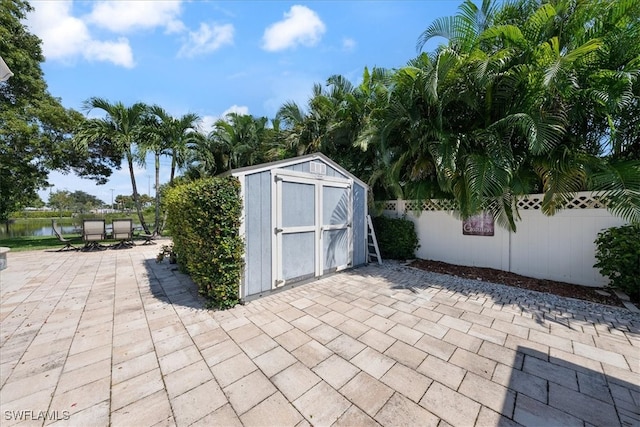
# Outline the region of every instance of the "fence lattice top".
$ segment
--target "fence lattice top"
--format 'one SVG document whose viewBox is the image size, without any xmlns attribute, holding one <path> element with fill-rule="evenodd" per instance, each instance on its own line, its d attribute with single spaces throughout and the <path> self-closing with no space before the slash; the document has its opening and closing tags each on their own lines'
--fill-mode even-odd
<svg viewBox="0 0 640 427">
<path fill-rule="evenodd" d="M 413 200 L 405 201 L 388 201 L 384 202 L 384 210 L 388 210 L 395 211 L 399 210 L 408 211 L 450 211 L 457 210 L 457 204 L 454 200 L 446 199 L 428 199 L 430 200 L 418 201 Z M 588 192 L 582 192 L 576 194 L 573 198 L 566 203 L 564 209 L 602 209 L 606 208 L 604 197 Z M 517 205 L 518 209 L 527 210 L 541 210 L 544 194 L 530 194 L 518 200 Z M 404 203 L 404 209 L 401 208 Z"/>
</svg>

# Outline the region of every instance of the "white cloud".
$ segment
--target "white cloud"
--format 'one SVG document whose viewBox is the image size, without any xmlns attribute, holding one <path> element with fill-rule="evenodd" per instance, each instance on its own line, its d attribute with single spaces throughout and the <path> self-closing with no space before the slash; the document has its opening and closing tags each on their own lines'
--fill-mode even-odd
<svg viewBox="0 0 640 427">
<path fill-rule="evenodd" d="M 206 115 L 202 116 L 202 120 L 199 127 L 200 131 L 207 133 L 211 132 L 216 121 L 220 119 L 225 119 L 228 113 L 236 113 L 242 115 L 249 115 L 249 107 L 245 106 L 232 105 L 218 116 L 212 115 Z"/>
<path fill-rule="evenodd" d="M 207 134 L 212 131 L 213 127 L 213 125 L 219 118 L 218 116 L 208 115 L 204 115 L 203 117 L 202 115 L 202 120 L 199 127 L 199 130 Z"/>
<path fill-rule="evenodd" d="M 270 51 L 278 51 L 295 47 L 298 45 L 309 46 L 313 46 L 319 42 L 326 29 L 325 25 L 315 11 L 304 6 L 298 5 L 293 5 L 290 10 L 284 14 L 284 19 L 269 26 L 265 31 L 263 37 L 263 49 Z"/>
<path fill-rule="evenodd" d="M 342 43 L 342 47 L 344 51 L 348 51 L 349 52 L 354 50 L 356 46 L 356 42 L 354 39 L 350 38 L 343 38 Z"/>
<path fill-rule="evenodd" d="M 82 21 L 69 15 L 72 4 L 69 0 L 61 2 L 41 2 L 35 3 L 35 11 L 29 15 L 29 24 L 32 29 L 43 41 L 43 50 L 46 57 L 51 58 L 62 58 L 74 55 L 80 50 L 82 46 L 90 40 L 90 36 L 87 28 Z"/>
<path fill-rule="evenodd" d="M 128 68 L 133 67 L 133 54 L 126 38 L 119 38 L 117 42 L 111 42 L 91 41 L 84 49 L 83 55 L 89 60 L 106 61 Z"/>
<path fill-rule="evenodd" d="M 123 33 L 141 29 L 150 29 L 158 27 L 164 27 L 166 32 L 171 33 L 180 32 L 185 29 L 184 24 L 176 18 L 181 14 L 181 1 L 169 0 L 162 1 L 134 0 L 127 1 L 102 1 L 95 3 L 91 12 L 87 17 L 88 22 L 117 33 Z"/>
<path fill-rule="evenodd" d="M 190 31 L 188 34 L 188 39 L 182 46 L 178 53 L 178 57 L 192 57 L 212 52 L 220 48 L 225 45 L 233 44 L 234 28 L 232 24 L 218 25 L 209 25 L 201 22 L 200 27 L 197 31 Z"/>
<path fill-rule="evenodd" d="M 34 3 L 35 10 L 28 15 L 28 23 L 32 31 L 43 40 L 43 53 L 48 60 L 70 61 L 80 56 L 90 61 L 105 61 L 129 68 L 134 66 L 133 54 L 127 38 L 121 38 L 116 41 L 101 41 L 93 39 L 85 23 L 79 19 L 71 16 L 72 1 L 58 1 L 54 2 L 38 2 Z"/>
</svg>

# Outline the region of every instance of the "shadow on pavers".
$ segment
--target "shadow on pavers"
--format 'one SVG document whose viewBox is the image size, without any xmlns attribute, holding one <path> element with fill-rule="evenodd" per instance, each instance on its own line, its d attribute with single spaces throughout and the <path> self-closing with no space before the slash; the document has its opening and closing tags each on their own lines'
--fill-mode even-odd
<svg viewBox="0 0 640 427">
<path fill-rule="evenodd" d="M 154 259 L 148 259 L 143 262 L 149 278 L 150 289 L 155 298 L 164 302 L 196 309 L 205 309 L 205 299 L 198 294 L 197 285 L 193 282 L 189 276 L 180 272 L 177 265 L 164 262 L 157 263 Z"/>
<path fill-rule="evenodd" d="M 640 384 L 627 382 L 636 375 L 626 369 L 614 367 L 616 362 L 625 363 L 622 356 L 608 364 L 603 373 L 561 358 L 548 355 L 534 349 L 519 346 L 514 360 L 510 368 L 502 365 L 504 373 L 496 370 L 494 376 L 510 389 L 506 395 L 501 413 L 516 422 L 525 426 L 557 425 L 632 426 L 640 425 Z M 508 419 L 498 425 L 511 425 Z M 593 361 L 602 368 L 603 364 Z"/>
</svg>

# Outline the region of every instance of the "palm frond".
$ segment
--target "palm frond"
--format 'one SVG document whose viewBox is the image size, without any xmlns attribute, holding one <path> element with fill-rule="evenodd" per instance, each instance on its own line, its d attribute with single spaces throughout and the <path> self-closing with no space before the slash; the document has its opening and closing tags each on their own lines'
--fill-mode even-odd
<svg viewBox="0 0 640 427">
<path fill-rule="evenodd" d="M 523 34 L 527 40 L 536 41 L 541 40 L 546 29 L 549 23 L 554 19 L 557 14 L 556 10 L 551 3 L 545 3 L 538 8 L 526 21 L 523 28 Z"/>
<path fill-rule="evenodd" d="M 475 211 L 481 209 L 485 198 L 494 198 L 504 194 L 505 190 L 509 184 L 511 176 L 510 171 L 499 166 L 492 157 L 478 154 L 468 155 L 465 162 L 464 176 L 469 192 L 470 207 Z"/>
<path fill-rule="evenodd" d="M 498 197 L 485 199 L 484 210 L 489 211 L 499 226 L 513 232 L 517 231 L 516 223 L 521 219 L 517 207 L 517 197 L 509 191 L 506 191 Z"/>
<path fill-rule="evenodd" d="M 632 223 L 640 223 L 640 160 L 626 160 L 628 161 L 610 162 L 602 162 L 600 169 L 594 172 L 589 178 L 590 189 L 597 192 L 598 196 L 604 200 L 608 210 L 613 214 L 622 218 Z"/>
<path fill-rule="evenodd" d="M 438 37 L 442 37 L 448 40 L 450 46 L 462 50 L 462 48 L 468 46 L 471 35 L 475 35 L 475 29 L 473 24 L 457 14 L 456 16 L 437 18 L 419 37 L 416 46 L 417 51 L 420 52 L 426 43 L 433 38 Z"/>
<path fill-rule="evenodd" d="M 451 139 L 435 141 L 428 144 L 428 149 L 434 161 L 438 177 L 438 182 L 442 190 L 446 192 L 452 191 L 454 182 L 458 175 L 458 162 L 460 157 L 460 140 L 456 138 Z"/>
<path fill-rule="evenodd" d="M 569 147 L 565 147 L 558 149 L 555 154 L 539 161 L 533 166 L 542 182 L 544 195 L 541 207 L 542 212 L 547 215 L 553 215 L 565 206 L 567 202 L 573 198 L 576 192 L 584 190 L 586 186 L 587 178 L 587 174 L 583 165 L 576 157 L 576 153 L 573 153 Z"/>
<path fill-rule="evenodd" d="M 527 141 L 532 154 L 537 155 L 547 153 L 554 149 L 562 140 L 565 133 L 564 123 L 565 119 L 561 114 L 551 112 L 535 118 L 528 114 L 524 113 L 518 113 L 509 115 L 501 119 L 490 125 L 488 129 L 517 130 Z"/>
<path fill-rule="evenodd" d="M 480 40 L 486 40 L 499 39 L 502 41 L 508 41 L 507 45 L 514 45 L 518 47 L 523 47 L 527 45 L 527 40 L 521 31 L 520 28 L 514 25 L 497 25 L 488 28 L 479 36 Z"/>
</svg>

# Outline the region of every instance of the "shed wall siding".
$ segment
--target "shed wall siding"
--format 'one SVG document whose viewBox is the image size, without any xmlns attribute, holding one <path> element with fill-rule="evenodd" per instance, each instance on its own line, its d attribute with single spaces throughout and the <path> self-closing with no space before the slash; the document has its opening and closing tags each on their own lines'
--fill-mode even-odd
<svg viewBox="0 0 640 427">
<path fill-rule="evenodd" d="M 365 225 L 366 205 L 367 207 L 366 190 L 360 185 L 354 182 L 353 191 L 353 247 L 353 266 L 363 265 L 366 261 L 366 246 Z"/>
<path fill-rule="evenodd" d="M 272 252 L 271 237 L 271 192 L 270 171 L 245 176 L 246 192 L 245 219 L 246 228 L 245 232 L 247 260 L 245 282 L 247 296 L 271 289 Z"/>
</svg>

